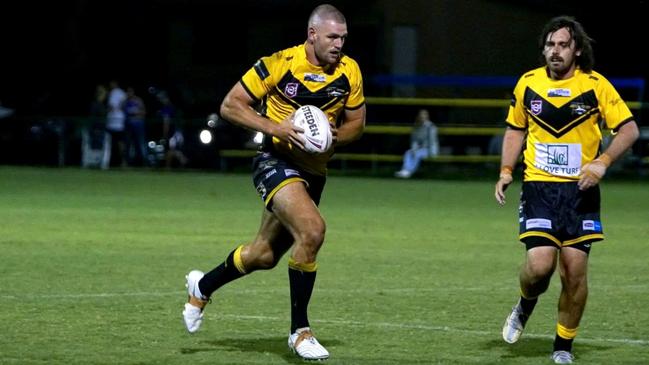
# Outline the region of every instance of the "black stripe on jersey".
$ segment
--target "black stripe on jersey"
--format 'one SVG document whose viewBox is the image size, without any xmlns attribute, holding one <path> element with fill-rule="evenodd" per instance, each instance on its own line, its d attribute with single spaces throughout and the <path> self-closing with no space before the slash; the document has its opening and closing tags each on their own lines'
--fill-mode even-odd
<svg viewBox="0 0 649 365">
<path fill-rule="evenodd" d="M 260 101 L 259 100 L 250 90 L 244 82 L 242 78 L 240 81 L 239 81 L 242 86 L 249 96 L 256 102 Z"/>
<path fill-rule="evenodd" d="M 270 74 L 268 70 L 262 60 L 258 60 L 254 65 L 253 67 L 260 78 L 262 80 L 263 80 L 270 76 Z"/>
<path fill-rule="evenodd" d="M 344 74 L 337 79 L 329 83 L 325 86 L 314 92 L 310 90 L 296 78 L 295 78 L 289 70 L 278 83 L 276 89 L 281 98 L 288 103 L 295 106 L 306 105 L 314 105 L 324 110 L 345 98 L 349 95 L 351 89 L 350 82 Z M 290 83 L 291 90 L 291 96 L 286 94 L 287 87 Z"/>
<path fill-rule="evenodd" d="M 286 103 L 290 105 L 295 109 L 298 109 L 301 105 L 297 103 L 290 98 L 286 96 L 282 90 L 277 86 L 276 85 L 276 89 L 277 93 L 282 100 Z"/>
<path fill-rule="evenodd" d="M 524 94 L 524 105 L 527 113 L 534 119 L 537 124 L 555 137 L 560 137 L 588 119 L 594 114 L 599 112 L 597 97 L 592 89 L 574 98 L 562 106 L 558 108 L 553 105 L 529 87 L 527 87 Z M 541 106 L 535 108 L 532 104 L 541 103 Z M 538 112 L 532 112 L 539 107 Z"/>
</svg>

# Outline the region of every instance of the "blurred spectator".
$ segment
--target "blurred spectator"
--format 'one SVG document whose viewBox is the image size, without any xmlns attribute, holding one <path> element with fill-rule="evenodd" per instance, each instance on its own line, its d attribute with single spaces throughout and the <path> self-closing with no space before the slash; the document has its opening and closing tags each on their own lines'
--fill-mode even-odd
<svg viewBox="0 0 649 365">
<path fill-rule="evenodd" d="M 411 148 L 405 151 L 402 169 L 396 172 L 395 176 L 401 178 L 410 178 L 418 168 L 422 159 L 428 157 L 437 156 L 439 153 L 439 146 L 437 128 L 434 123 L 430 120 L 429 113 L 426 109 L 420 109 L 416 117 L 413 130 L 410 137 L 410 142 Z"/>
<path fill-rule="evenodd" d="M 96 86 L 94 98 L 90 105 L 89 116 L 90 118 L 86 126 L 82 129 L 82 142 L 81 147 L 82 151 L 82 167 L 99 167 L 106 170 L 109 166 L 110 160 L 111 136 L 106 132 L 107 103 L 108 90 L 104 85 L 100 84 Z"/>
<path fill-rule="evenodd" d="M 127 91 L 127 98 L 125 103 L 126 123 L 126 150 L 127 160 L 130 165 L 141 166 L 145 164 L 147 155 L 145 137 L 145 123 L 146 109 L 143 100 L 135 94 L 134 88 L 128 86 Z"/>
<path fill-rule="evenodd" d="M 184 145 L 184 136 L 181 129 L 178 124 L 178 112 L 172 103 L 167 93 L 162 91 L 157 94 L 158 98 L 162 105 L 158 113 L 162 120 L 163 124 L 163 139 L 165 142 L 167 149 L 165 155 L 165 163 L 168 168 L 177 164 L 181 167 L 185 167 L 188 163 L 188 159 L 183 151 Z"/>
<path fill-rule="evenodd" d="M 125 122 L 126 116 L 124 109 L 127 97 L 126 93 L 119 86 L 118 82 L 114 80 L 109 83 L 110 91 L 108 97 L 108 110 L 106 124 L 106 129 L 111 136 L 111 156 L 110 160 L 112 165 L 126 166 L 125 152 Z M 113 152 L 117 152 L 117 158 L 112 158 L 116 154 Z"/>
<path fill-rule="evenodd" d="M 91 103 L 89 112 L 91 119 L 91 123 L 96 123 L 98 122 L 104 124 L 107 113 L 107 97 L 108 93 L 107 88 L 102 84 L 96 85 L 95 94 L 93 100 Z"/>
</svg>

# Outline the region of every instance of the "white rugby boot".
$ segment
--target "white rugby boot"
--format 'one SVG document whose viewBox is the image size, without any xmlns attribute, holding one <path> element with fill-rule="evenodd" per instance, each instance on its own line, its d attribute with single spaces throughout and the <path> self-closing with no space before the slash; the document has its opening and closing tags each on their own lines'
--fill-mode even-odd
<svg viewBox="0 0 649 365">
<path fill-rule="evenodd" d="M 317 340 L 313 335 L 309 327 L 296 329 L 296 332 L 289 335 L 288 344 L 289 349 L 304 360 L 324 360 L 329 358 L 329 353 Z"/>
<path fill-rule="evenodd" d="M 505 342 L 512 344 L 518 341 L 523 332 L 524 327 L 527 320 L 528 316 L 522 312 L 522 309 L 519 302 L 513 307 L 512 311 L 506 320 L 502 330 L 502 336 Z"/>
<path fill-rule="evenodd" d="M 197 332 L 202 324 L 203 316 L 203 310 L 209 299 L 204 297 L 200 291 L 198 283 L 204 275 L 203 271 L 193 270 L 185 276 L 186 280 L 186 285 L 188 292 L 188 302 L 184 304 L 184 309 L 182 313 L 185 325 L 188 332 L 193 333 Z"/>
<path fill-rule="evenodd" d="M 572 364 L 574 359 L 574 357 L 570 352 L 561 350 L 562 351 L 554 351 L 551 357 L 555 364 Z"/>
</svg>

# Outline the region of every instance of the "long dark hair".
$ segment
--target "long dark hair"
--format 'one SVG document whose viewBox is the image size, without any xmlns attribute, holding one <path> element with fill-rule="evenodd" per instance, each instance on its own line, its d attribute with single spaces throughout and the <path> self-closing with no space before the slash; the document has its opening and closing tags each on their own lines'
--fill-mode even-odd
<svg viewBox="0 0 649 365">
<path fill-rule="evenodd" d="M 583 27 L 574 17 L 568 16 L 560 16 L 552 19 L 545 25 L 539 39 L 539 47 L 542 53 L 543 52 L 548 35 L 563 28 L 567 28 L 575 41 L 576 49 L 581 50 L 581 54 L 576 57 L 576 63 L 582 71 L 589 73 L 593 68 L 595 63 L 593 50 L 591 44 L 595 41 L 587 35 Z M 545 64 L 545 59 L 542 54 L 541 59 L 543 64 Z"/>
</svg>

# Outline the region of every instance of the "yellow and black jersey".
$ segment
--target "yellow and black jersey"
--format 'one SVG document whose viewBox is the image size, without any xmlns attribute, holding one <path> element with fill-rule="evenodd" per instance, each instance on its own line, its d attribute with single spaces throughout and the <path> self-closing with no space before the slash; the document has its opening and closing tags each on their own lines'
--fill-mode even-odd
<svg viewBox="0 0 649 365">
<path fill-rule="evenodd" d="M 343 55 L 337 64 L 325 68 L 311 64 L 307 59 L 305 44 L 277 52 L 270 56 L 261 58 L 241 79 L 241 83 L 251 97 L 262 103 L 261 113 L 273 121 L 279 123 L 300 106 L 310 104 L 318 107 L 324 111 L 332 124 L 337 124 L 344 109 L 358 109 L 365 103 L 363 92 L 361 73 L 357 63 L 350 57 Z M 274 149 L 308 172 L 323 176 L 326 172 L 326 164 L 334 151 L 320 155 L 311 155 L 273 138 L 272 142 Z"/>
<path fill-rule="evenodd" d="M 565 80 L 551 80 L 544 66 L 524 74 L 517 83 L 506 121 L 509 126 L 515 129 L 526 130 L 527 134 L 524 148 L 523 159 L 525 164 L 524 181 L 572 182 L 577 181 L 582 166 L 596 158 L 600 152 L 601 138 L 600 122 L 604 122 L 606 128 L 616 131 L 625 123 L 634 119 L 628 107 L 608 80 L 596 72 L 585 73 L 577 68 L 573 77 Z"/>
</svg>

